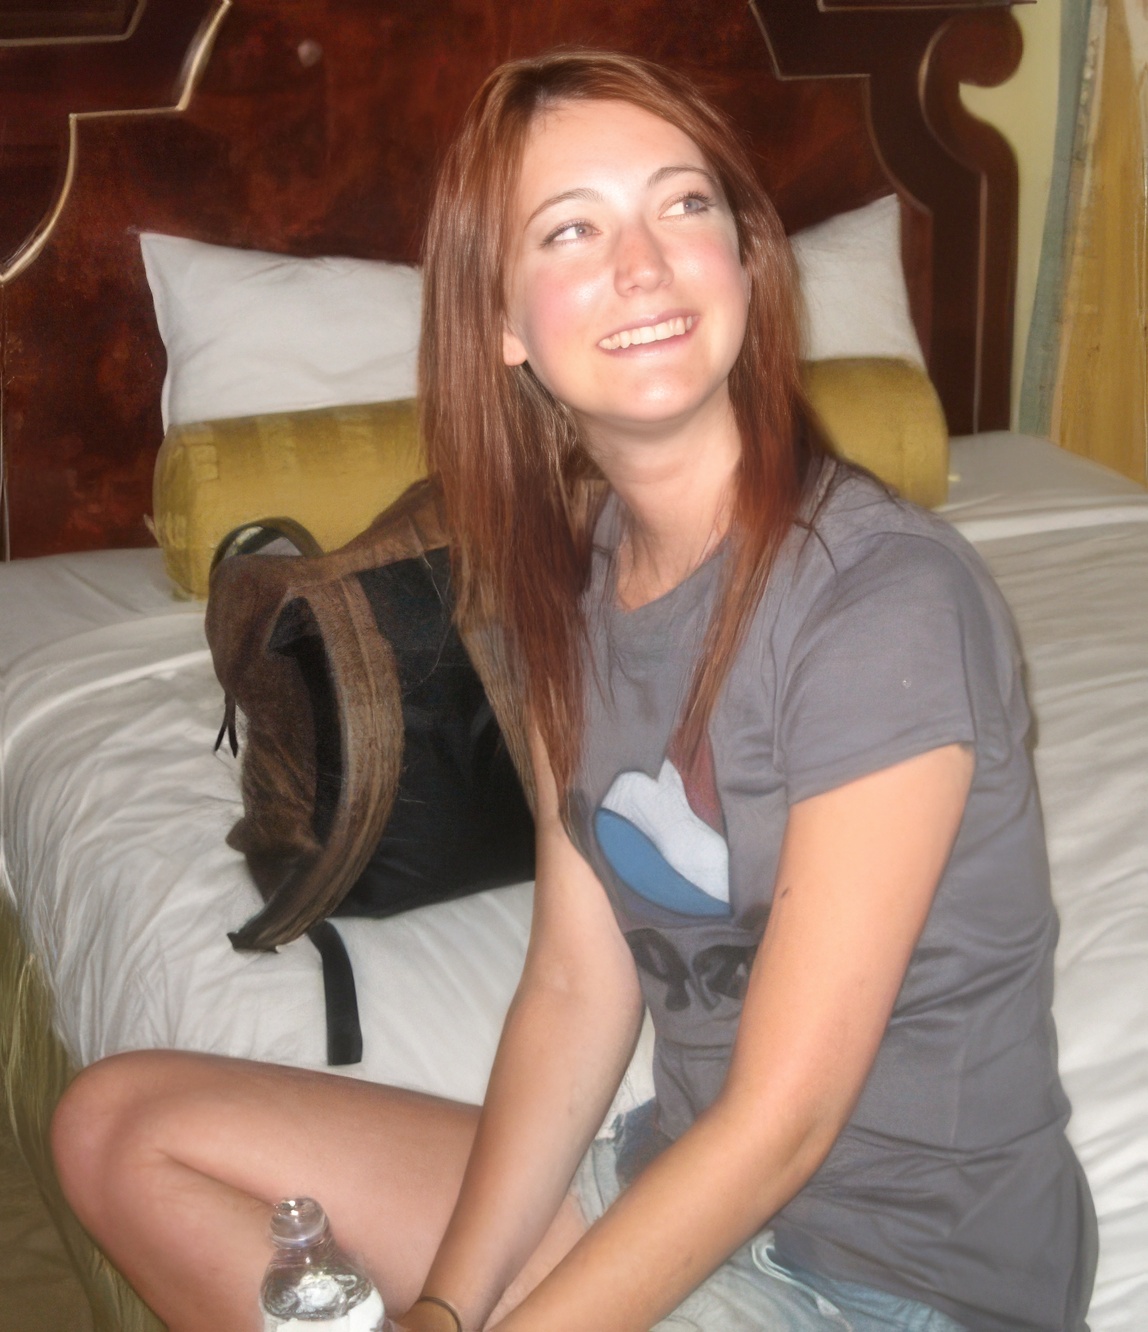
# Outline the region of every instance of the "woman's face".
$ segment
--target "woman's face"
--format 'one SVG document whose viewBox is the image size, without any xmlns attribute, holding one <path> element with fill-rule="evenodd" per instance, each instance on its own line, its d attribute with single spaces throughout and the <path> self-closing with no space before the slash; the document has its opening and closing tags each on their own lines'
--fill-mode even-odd
<svg viewBox="0 0 1148 1332">
<path fill-rule="evenodd" d="M 727 379 L 744 339 L 750 286 L 741 262 L 734 219 L 700 150 L 682 131 L 647 111 L 623 101 L 574 101 L 553 107 L 538 118 L 528 137 L 511 224 L 503 352 L 508 366 L 528 361 L 537 377 L 580 418 L 593 440 L 605 433 L 650 435 L 687 424 L 699 413 L 728 400 Z"/>
</svg>

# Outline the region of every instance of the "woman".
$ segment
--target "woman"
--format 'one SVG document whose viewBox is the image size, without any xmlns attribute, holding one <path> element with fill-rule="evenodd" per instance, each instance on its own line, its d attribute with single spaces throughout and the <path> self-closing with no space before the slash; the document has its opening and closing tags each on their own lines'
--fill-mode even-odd
<svg viewBox="0 0 1148 1332">
<path fill-rule="evenodd" d="M 465 618 L 499 617 L 524 668 L 538 797 L 538 878 L 531 944 L 482 1110 L 298 1071 L 167 1052 L 124 1056 L 86 1070 L 60 1105 L 54 1141 L 62 1179 L 78 1214 L 171 1329 L 255 1328 L 269 1204 L 288 1194 L 314 1194 L 411 1331 L 818 1328 L 1082 1328 L 1093 1223 L 1086 1190 L 1066 1141 L 1049 1005 L 1055 933 L 1017 653 L 1006 610 L 977 558 L 951 530 L 826 457 L 799 396 L 793 267 L 779 224 L 725 122 L 678 76 L 626 57 L 570 51 L 501 68 L 479 94 L 443 172 L 427 239 L 422 386 L 429 459 L 444 481 Z M 636 1041 L 644 1001 L 656 1018 L 655 1099 L 590 1146 Z"/>
</svg>

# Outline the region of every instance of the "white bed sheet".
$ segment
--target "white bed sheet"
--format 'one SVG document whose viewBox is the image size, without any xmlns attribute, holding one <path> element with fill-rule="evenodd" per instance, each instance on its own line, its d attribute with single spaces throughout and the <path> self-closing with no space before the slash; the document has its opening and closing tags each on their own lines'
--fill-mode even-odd
<svg viewBox="0 0 1148 1332">
<path fill-rule="evenodd" d="M 158 551 L 115 551 L 13 562 L 0 571 L 0 869 L 57 998 L 57 1029 L 72 1059 L 82 1065 L 119 1050 L 168 1046 L 326 1068 L 324 1004 L 319 956 L 305 938 L 269 955 L 235 953 L 226 937 L 261 905 L 241 857 L 225 845 L 224 836 L 239 816 L 238 764 L 225 749 L 211 753 L 223 709 L 203 631 L 203 604 L 174 598 Z M 338 1072 L 480 1102 L 501 1023 L 520 970 L 530 921 L 530 886 L 526 883 L 385 921 L 342 919 L 337 923 L 354 965 L 365 1048 L 363 1063 Z M 649 1079 L 635 1071 L 620 1088 L 617 1109 L 645 1099 Z M 648 1031 L 635 1070 L 649 1069 Z"/>
<path fill-rule="evenodd" d="M 223 841 L 239 810 L 235 760 L 211 753 L 222 705 L 202 633 L 202 607 L 171 599 L 157 552 L 112 552 L 14 563 L 0 570 L 1 869 L 58 999 L 59 1035 L 80 1064 L 120 1049 L 168 1045 L 323 1067 L 325 1041 L 320 967 L 312 946 L 303 940 L 270 957 L 236 954 L 225 936 L 259 905 L 240 859 Z M 1048 828 L 1054 892 L 1062 920 L 1055 1002 L 1062 1074 L 1075 1110 L 1069 1131 L 1092 1184 L 1101 1224 L 1101 1258 L 1090 1321 L 1093 1332 L 1141 1332 L 1148 1324 L 1148 492 L 1039 441 L 997 434 L 953 442 L 954 483 L 946 513 L 979 546 L 1014 609 L 1022 633 L 1038 727 L 1036 758 Z M 529 887 L 522 885 L 386 921 L 338 921 L 354 962 L 366 1045 L 364 1063 L 349 1072 L 473 1101 L 481 1099 L 503 1011 L 517 977 L 529 922 Z M 632 1104 L 649 1090 L 648 1032 L 618 1100 Z"/>
</svg>

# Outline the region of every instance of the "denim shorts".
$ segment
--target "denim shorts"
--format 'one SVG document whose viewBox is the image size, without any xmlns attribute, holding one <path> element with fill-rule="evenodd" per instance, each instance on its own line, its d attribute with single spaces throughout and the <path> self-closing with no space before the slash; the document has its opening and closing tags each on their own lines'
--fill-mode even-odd
<svg viewBox="0 0 1148 1332">
<path fill-rule="evenodd" d="M 855 1283 L 835 1280 L 780 1261 L 773 1247 L 771 1230 L 766 1229 L 754 1236 L 693 1291 L 670 1315 L 658 1322 L 652 1332 L 842 1332 L 965 1332 L 961 1324 L 925 1304 Z M 652 1120 L 650 1103 L 616 1119 L 612 1136 L 596 1139 L 575 1177 L 574 1189 L 587 1222 L 594 1223 L 618 1197 L 626 1185 L 662 1146 Z"/>
</svg>

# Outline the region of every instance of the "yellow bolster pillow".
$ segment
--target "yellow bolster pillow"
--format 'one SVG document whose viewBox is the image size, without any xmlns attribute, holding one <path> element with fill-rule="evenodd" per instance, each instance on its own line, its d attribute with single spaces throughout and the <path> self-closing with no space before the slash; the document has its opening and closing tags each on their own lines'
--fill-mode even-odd
<svg viewBox="0 0 1148 1332">
<path fill-rule="evenodd" d="M 154 479 L 155 528 L 169 575 L 184 593 L 206 598 L 211 558 L 223 537 L 243 524 L 269 518 L 292 518 L 310 531 L 325 551 L 337 548 L 355 536 L 425 471 L 418 438 L 415 401 L 403 401 L 272 414 L 171 427 L 158 454 Z M 948 436 L 939 398 L 924 371 L 908 362 L 886 358 L 853 358 L 805 363 L 802 376 L 809 400 L 840 455 L 869 469 L 904 496 L 927 507 L 943 503 L 947 495 Z"/>
<path fill-rule="evenodd" d="M 925 371 L 910 362 L 888 358 L 848 358 L 808 362 L 801 368 L 806 394 L 839 455 L 868 469 L 909 500 L 932 508 L 946 501 L 948 481 L 948 431 L 939 398 Z"/>
<path fill-rule="evenodd" d="M 416 406 L 412 399 L 393 402 L 263 415 L 171 427 L 157 456 L 153 493 L 155 528 L 168 573 L 180 589 L 195 597 L 206 598 L 211 560 L 219 541 L 236 527 L 262 519 L 290 517 L 307 528 L 325 551 L 337 548 L 359 533 L 413 482 L 426 474 L 418 439 Z"/>
</svg>

